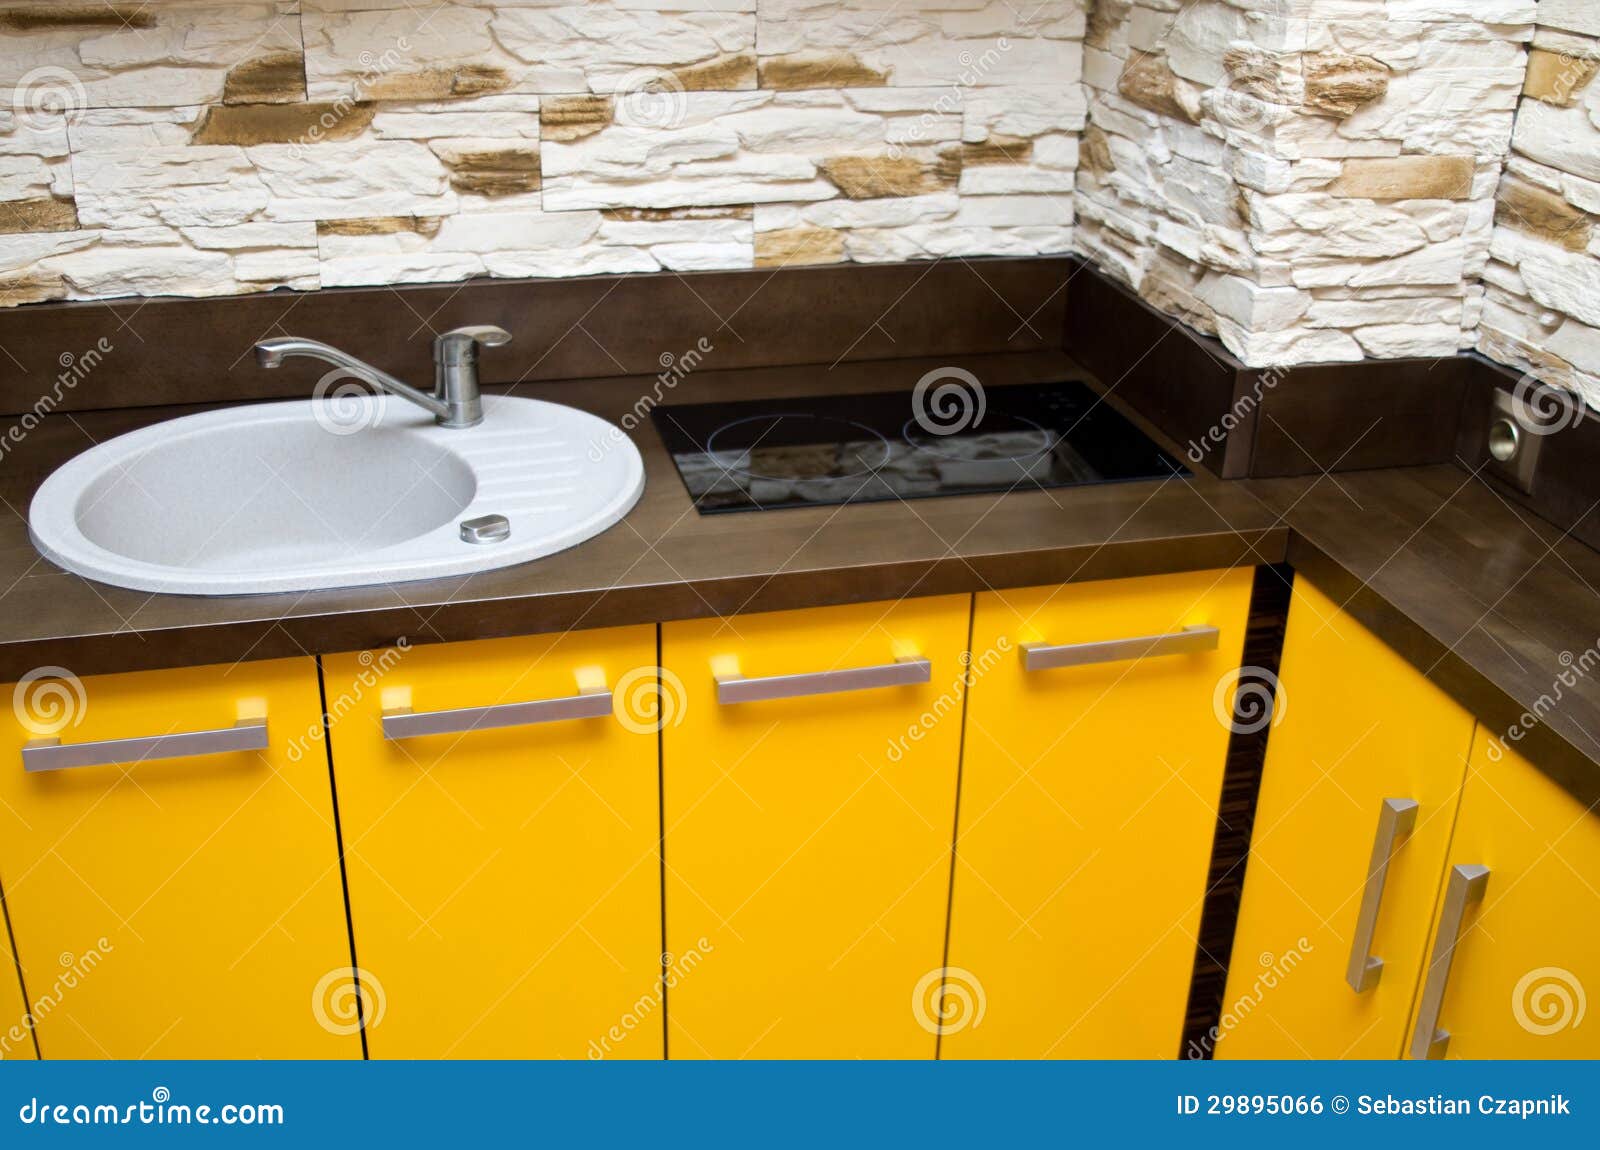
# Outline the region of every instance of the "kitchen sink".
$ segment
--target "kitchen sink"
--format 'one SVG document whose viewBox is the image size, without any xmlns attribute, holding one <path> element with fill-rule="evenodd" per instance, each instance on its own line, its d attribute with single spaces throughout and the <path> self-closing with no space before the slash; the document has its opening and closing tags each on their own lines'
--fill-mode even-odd
<svg viewBox="0 0 1600 1150">
<path fill-rule="evenodd" d="M 635 445 L 613 425 L 579 410 L 533 399 L 484 395 L 482 422 L 467 428 L 442 426 L 414 404 L 388 394 L 337 394 L 324 398 L 216 410 L 159 423 L 97 445 L 63 465 L 43 483 L 33 501 L 28 522 L 34 543 L 44 555 L 70 572 L 127 589 L 208 596 L 310 590 L 469 574 L 533 560 L 578 544 L 613 525 L 629 511 L 643 490 L 643 466 Z"/>
</svg>

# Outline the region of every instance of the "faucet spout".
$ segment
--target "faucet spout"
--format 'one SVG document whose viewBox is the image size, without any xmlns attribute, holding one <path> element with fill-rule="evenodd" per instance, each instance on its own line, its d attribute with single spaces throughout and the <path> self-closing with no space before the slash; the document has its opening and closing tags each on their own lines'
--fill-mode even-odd
<svg viewBox="0 0 1600 1150">
<path fill-rule="evenodd" d="M 327 344 L 299 337 L 275 337 L 256 342 L 255 351 L 259 365 L 267 369 L 278 368 L 286 357 L 302 356 L 327 362 L 381 390 L 406 399 L 434 415 L 439 426 L 458 429 L 472 427 L 484 420 L 478 372 L 478 347 L 499 347 L 511 341 L 510 333 L 494 325 L 472 325 L 446 331 L 434 340 L 435 385 L 431 394 L 412 387 L 377 368 Z"/>
<path fill-rule="evenodd" d="M 450 422 L 452 411 L 440 398 L 421 391 L 375 367 L 325 343 L 299 337 L 275 337 L 257 342 L 255 349 L 258 365 L 268 369 L 277 368 L 286 358 L 297 357 L 311 358 L 334 365 L 343 371 L 381 390 L 405 399 L 433 414 L 438 422 L 447 426 L 466 426 Z"/>
</svg>

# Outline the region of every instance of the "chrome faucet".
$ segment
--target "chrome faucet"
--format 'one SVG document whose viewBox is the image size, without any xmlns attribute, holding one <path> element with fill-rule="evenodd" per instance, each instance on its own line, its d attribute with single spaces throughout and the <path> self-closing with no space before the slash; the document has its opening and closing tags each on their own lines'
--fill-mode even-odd
<svg viewBox="0 0 1600 1150">
<path fill-rule="evenodd" d="M 497 325 L 472 325 L 445 332 L 433 341 L 435 384 L 431 395 L 409 385 L 385 372 L 327 344 L 299 337 L 275 337 L 256 342 L 255 349 L 259 366 L 270 369 L 278 367 L 286 357 L 304 356 L 330 363 L 377 388 L 410 401 L 433 414 L 438 425 L 449 428 L 467 428 L 482 422 L 483 414 L 477 368 L 478 346 L 495 347 L 508 343 L 512 336 Z"/>
</svg>

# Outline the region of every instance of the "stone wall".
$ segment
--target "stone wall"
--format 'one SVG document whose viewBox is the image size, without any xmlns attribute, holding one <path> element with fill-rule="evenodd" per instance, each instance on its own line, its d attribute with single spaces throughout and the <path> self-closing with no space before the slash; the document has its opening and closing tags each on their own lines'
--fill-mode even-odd
<svg viewBox="0 0 1600 1150">
<path fill-rule="evenodd" d="M 200 295 L 326 286 L 1081 251 L 1159 308 L 1213 334 L 1252 366 L 1480 350 L 1600 401 L 1600 14 L 1595 0 L 1498 0 L 907 0 L 129 0 L 0 0 L 0 145 L 0 304 L 158 294 Z"/>
<path fill-rule="evenodd" d="M 1534 11 L 1530 0 L 1119 0 L 1099 0 L 1090 19 L 1084 65 L 1091 106 L 1078 187 L 1079 245 L 1157 305 L 1216 335 L 1247 364 L 1260 365 L 1412 355 L 1449 355 L 1474 343 L 1494 211 L 1494 193 L 1511 133 Z"/>
<path fill-rule="evenodd" d="M 1592 0 L 1541 0 L 1510 157 L 1499 190 L 1491 258 L 1483 273 L 1487 293 L 1477 345 L 1485 354 L 1582 394 L 1592 406 L 1600 407 L 1600 227 L 1600 81 L 1600 4 Z"/>
<path fill-rule="evenodd" d="M 1080 79 L 1085 0 L 676 0 L 152 0 L 0 0 L 0 86 L 16 95 L 0 105 L 0 304 L 151 294 L 201 295 L 322 286 L 933 257 L 1067 252 L 1072 240 L 1074 178 L 1085 108 Z"/>
</svg>

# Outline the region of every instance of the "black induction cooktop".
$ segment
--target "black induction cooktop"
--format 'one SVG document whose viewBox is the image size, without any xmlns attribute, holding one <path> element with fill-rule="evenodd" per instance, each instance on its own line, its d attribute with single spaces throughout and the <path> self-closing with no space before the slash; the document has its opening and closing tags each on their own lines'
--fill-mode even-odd
<svg viewBox="0 0 1600 1150">
<path fill-rule="evenodd" d="M 655 407 L 652 417 L 700 514 L 707 514 L 1009 491 L 1186 476 L 1191 473 L 1080 381 L 979 388 L 952 376 L 908 391 Z"/>
</svg>

